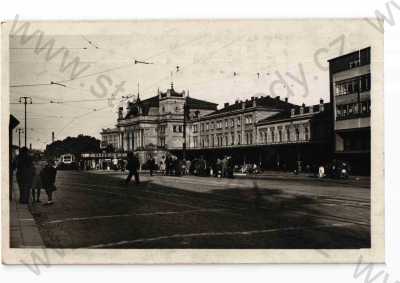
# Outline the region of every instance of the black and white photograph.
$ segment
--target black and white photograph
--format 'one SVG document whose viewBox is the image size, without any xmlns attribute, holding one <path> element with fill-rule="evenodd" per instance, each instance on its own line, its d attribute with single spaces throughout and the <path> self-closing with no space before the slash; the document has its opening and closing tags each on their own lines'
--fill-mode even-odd
<svg viewBox="0 0 400 283">
<path fill-rule="evenodd" d="M 7 24 L 6 51 L 7 75 L 2 78 L 3 87 L 10 95 L 1 99 L 9 111 L 1 116 L 9 128 L 1 138 L 8 141 L 8 154 L 6 176 L 8 190 L 3 189 L 3 203 L 7 203 L 6 237 L 7 254 L 29 258 L 32 251 L 71 250 L 66 255 L 52 254 L 55 263 L 266 262 L 356 262 L 361 254 L 371 262 L 382 262 L 384 252 L 383 199 L 383 33 L 379 33 L 380 21 L 360 19 L 258 20 L 157 20 L 82 22 L 22 21 L 17 16 Z M 140 254 L 142 259 L 129 257 L 130 252 Z"/>
</svg>

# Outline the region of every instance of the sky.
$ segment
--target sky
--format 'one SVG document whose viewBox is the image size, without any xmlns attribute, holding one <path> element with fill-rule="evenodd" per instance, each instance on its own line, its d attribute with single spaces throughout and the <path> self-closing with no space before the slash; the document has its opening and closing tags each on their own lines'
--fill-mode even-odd
<svg viewBox="0 0 400 283">
<path fill-rule="evenodd" d="M 141 100 L 156 95 L 158 89 L 165 91 L 173 81 L 176 91 L 187 90 L 192 97 L 218 103 L 221 108 L 225 102 L 233 103 L 237 99 L 243 100 L 262 95 L 286 97 L 293 103 L 317 104 L 321 98 L 329 101 L 329 79 L 326 60 L 375 44 L 380 34 L 363 20 L 357 20 L 237 21 L 147 21 L 102 23 L 101 27 L 88 23 L 81 27 L 79 21 L 69 28 L 67 23 L 58 24 L 64 32 L 54 34 L 52 24 L 42 25 L 38 30 L 43 32 L 41 46 L 48 41 L 54 41 L 54 51 L 61 50 L 52 59 L 46 58 L 47 47 L 34 50 L 40 38 L 37 33 L 26 42 L 21 41 L 21 36 L 10 37 L 10 112 L 21 121 L 21 128 L 24 122 L 24 106 L 18 102 L 20 96 L 31 96 L 33 103 L 27 106 L 28 140 L 33 148 L 42 149 L 51 141 L 51 134 L 54 130 L 56 140 L 80 134 L 86 134 L 100 138 L 101 128 L 115 127 L 118 107 L 127 105 L 125 96 L 137 95 L 139 89 Z M 81 66 L 89 67 L 76 77 L 71 77 L 71 68 L 62 69 L 62 64 L 70 61 L 75 57 L 79 57 Z M 112 103 L 108 100 L 119 84 L 124 88 L 116 94 Z M 68 50 L 68 59 L 63 61 L 65 50 Z M 18 144 L 18 137 L 14 132 L 14 144 Z M 36 28 L 33 23 L 30 27 L 31 34 Z M 152 64 L 135 64 L 135 60 Z"/>
</svg>

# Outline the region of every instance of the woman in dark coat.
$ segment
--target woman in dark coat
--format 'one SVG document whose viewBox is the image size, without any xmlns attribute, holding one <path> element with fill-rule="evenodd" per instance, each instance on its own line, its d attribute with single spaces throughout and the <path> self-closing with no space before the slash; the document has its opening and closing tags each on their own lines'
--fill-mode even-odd
<svg viewBox="0 0 400 283">
<path fill-rule="evenodd" d="M 25 204 L 29 203 L 30 196 L 30 192 L 33 184 L 33 180 L 35 175 L 35 168 L 33 164 L 33 160 L 31 156 L 30 156 L 26 147 L 22 147 L 19 154 L 16 159 L 14 165 L 16 169 L 16 177 L 19 189 L 20 195 L 20 203 Z"/>
<path fill-rule="evenodd" d="M 54 167 L 54 162 L 49 160 L 45 167 L 41 170 L 40 174 L 41 184 L 43 188 L 44 188 L 46 192 L 48 197 L 48 201 L 47 204 L 53 204 L 53 198 L 52 200 L 53 192 L 57 190 L 56 189 L 55 183 L 57 170 Z"/>
</svg>

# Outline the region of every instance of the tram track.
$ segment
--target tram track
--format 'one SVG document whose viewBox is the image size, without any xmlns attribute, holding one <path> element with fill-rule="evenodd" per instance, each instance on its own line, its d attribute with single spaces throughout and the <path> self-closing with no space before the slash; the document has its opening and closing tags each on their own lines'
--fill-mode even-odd
<svg viewBox="0 0 400 283">
<path fill-rule="evenodd" d="M 210 193 L 206 192 L 194 195 L 195 193 L 189 191 L 175 192 L 160 192 L 159 189 L 153 190 L 145 188 L 135 189 L 135 195 L 128 196 L 134 198 L 141 198 L 145 197 L 154 201 L 168 202 L 170 204 L 178 206 L 189 206 L 199 208 L 204 208 L 204 206 L 199 205 L 199 201 L 204 201 L 207 206 L 209 206 L 232 210 L 238 210 L 242 213 L 232 213 L 236 215 L 242 214 L 243 210 L 254 211 L 255 207 L 253 201 L 245 201 L 241 199 L 224 195 L 218 192 Z M 317 219 L 324 220 L 335 221 L 352 224 L 365 227 L 370 227 L 370 224 L 366 222 L 330 214 L 318 214 L 299 211 L 299 208 L 284 207 L 285 211 L 296 215 L 305 216 Z M 113 185 L 96 185 L 85 183 L 77 183 L 69 182 L 70 185 L 77 186 L 82 186 L 95 187 L 100 192 L 115 194 L 117 190 L 120 193 L 125 193 L 120 197 L 129 197 L 125 194 L 127 191 L 125 187 Z M 349 205 L 342 203 L 345 201 L 351 204 L 357 204 L 357 200 L 351 200 L 343 198 L 327 198 L 316 196 L 316 200 L 324 200 L 316 205 L 332 204 L 339 205 Z M 264 211 L 270 211 L 271 207 L 266 206 L 261 203 L 255 208 Z M 368 208 L 369 203 L 365 202 L 362 206 L 355 205 L 357 208 L 364 209 Z M 149 194 L 155 196 L 156 198 L 149 197 Z M 194 203 L 197 205 L 187 204 L 189 203 Z"/>
</svg>

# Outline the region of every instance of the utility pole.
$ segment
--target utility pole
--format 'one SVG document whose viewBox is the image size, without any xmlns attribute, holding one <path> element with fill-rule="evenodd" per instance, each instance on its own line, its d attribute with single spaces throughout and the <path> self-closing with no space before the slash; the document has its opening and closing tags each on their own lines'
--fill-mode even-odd
<svg viewBox="0 0 400 283">
<path fill-rule="evenodd" d="M 19 128 L 18 129 L 17 127 L 16 132 L 18 132 L 18 146 L 20 150 L 21 147 L 21 132 L 23 132 L 23 129 Z"/>
<path fill-rule="evenodd" d="M 27 147 L 27 110 L 27 103 L 32 104 L 32 98 L 30 97 L 24 96 L 19 98 L 19 103 L 23 103 L 24 105 L 25 124 L 25 128 L 24 135 L 25 133 L 24 142 L 24 146 Z"/>
</svg>

